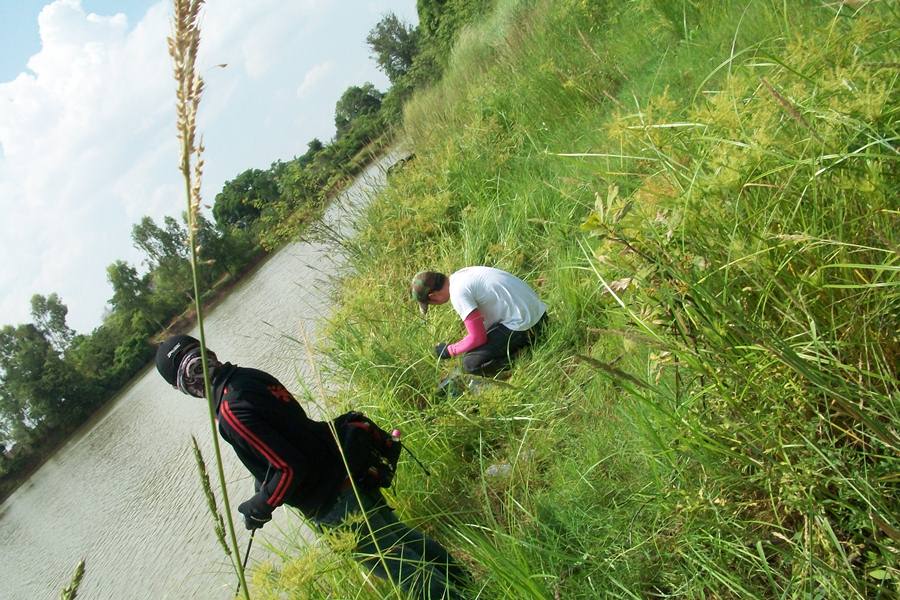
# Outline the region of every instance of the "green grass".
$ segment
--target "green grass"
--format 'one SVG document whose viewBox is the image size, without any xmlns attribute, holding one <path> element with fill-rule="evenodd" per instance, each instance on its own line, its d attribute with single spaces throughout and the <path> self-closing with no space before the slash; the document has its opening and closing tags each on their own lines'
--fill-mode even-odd
<svg viewBox="0 0 900 600">
<path fill-rule="evenodd" d="M 367 212 L 362 232 L 351 244 L 354 273 L 344 283 L 328 346 L 344 404 L 364 410 L 381 423 L 396 425 L 433 474 L 427 478 L 405 459 L 392 494 L 399 513 L 448 543 L 476 572 L 482 598 L 889 598 L 897 594 L 900 499 L 897 374 L 900 357 L 900 213 L 898 205 L 898 7 L 890 2 L 672 1 L 597 2 L 500 0 L 492 17 L 462 34 L 442 83 L 414 97 L 405 114 L 406 133 L 417 154 Z M 435 341 L 456 339 L 463 331 L 451 309 L 436 307 L 424 322 L 408 298 L 408 278 L 422 267 L 451 271 L 473 263 L 498 266 L 531 281 L 551 308 L 547 340 L 517 363 L 510 379 L 448 401 L 433 394 L 443 369 L 429 353 Z M 328 554 L 338 567 L 307 583 L 318 547 L 262 567 L 264 599 L 288 590 L 290 597 L 380 597 L 340 553 Z M 506 477 L 486 476 L 488 465 L 511 464 Z"/>
</svg>

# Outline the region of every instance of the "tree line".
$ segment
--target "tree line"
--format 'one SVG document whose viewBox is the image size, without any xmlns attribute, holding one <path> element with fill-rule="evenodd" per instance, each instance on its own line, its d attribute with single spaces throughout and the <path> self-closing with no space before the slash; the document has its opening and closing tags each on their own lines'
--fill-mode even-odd
<svg viewBox="0 0 900 600">
<path fill-rule="evenodd" d="M 4 496 L 52 450 L 128 382 L 152 359 L 156 336 L 176 325 L 193 301 L 185 216 L 178 219 L 167 215 L 158 223 L 146 215 L 132 229 L 132 243 L 144 255 L 139 266 L 118 259 L 107 267 L 107 278 L 113 290 L 101 324 L 88 334 L 76 333 L 66 323 L 68 308 L 57 293 L 31 297 L 31 322 L 0 328 L 0 497 Z M 488 6 L 491 0 L 417 0 L 419 26 L 411 26 L 389 12 L 373 28 L 366 38 L 373 59 L 391 83 L 384 93 L 368 82 L 348 87 L 335 104 L 335 135 L 330 141 L 310 140 L 304 153 L 286 161 L 276 160 L 269 169 L 248 169 L 225 183 L 212 204 L 212 221 L 200 215 L 198 237 L 203 268 L 201 285 L 208 296 L 296 235 L 301 225 L 317 214 L 330 196 L 365 165 L 373 150 L 390 142 L 392 129 L 402 118 L 402 105 L 414 90 L 439 79 L 458 28 Z"/>
</svg>

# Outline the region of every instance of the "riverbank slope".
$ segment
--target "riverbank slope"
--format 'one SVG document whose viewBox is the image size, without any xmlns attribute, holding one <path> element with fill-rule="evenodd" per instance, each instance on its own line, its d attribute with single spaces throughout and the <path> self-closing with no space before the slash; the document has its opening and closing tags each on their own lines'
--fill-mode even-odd
<svg viewBox="0 0 900 600">
<path fill-rule="evenodd" d="M 406 441 L 433 473 L 429 478 L 404 458 L 390 501 L 404 517 L 423 525 L 470 563 L 483 598 L 701 597 L 742 598 L 792 597 L 873 598 L 894 595 L 898 584 L 898 357 L 898 166 L 897 7 L 881 2 L 576 2 L 504 1 L 478 27 L 462 33 L 442 84 L 413 98 L 404 118 L 417 160 L 399 172 L 369 212 L 349 251 L 356 274 L 344 280 L 328 346 L 342 402 L 404 431 Z M 460 338 L 463 331 L 451 309 L 437 306 L 423 321 L 407 295 L 410 276 L 424 267 L 449 272 L 472 263 L 498 266 L 530 281 L 550 307 L 549 338 L 514 367 L 510 378 L 449 399 L 434 391 L 448 365 L 433 358 L 433 344 Z M 345 554 L 285 547 L 286 562 L 257 565 L 254 598 L 276 598 L 285 589 L 305 589 L 316 598 L 352 588 L 355 597 L 380 598 L 387 590 L 367 586 Z"/>
</svg>

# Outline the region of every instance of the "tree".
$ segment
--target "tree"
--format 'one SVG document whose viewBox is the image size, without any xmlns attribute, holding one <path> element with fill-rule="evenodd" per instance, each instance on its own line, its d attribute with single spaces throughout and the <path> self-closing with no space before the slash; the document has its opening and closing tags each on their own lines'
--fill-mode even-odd
<svg viewBox="0 0 900 600">
<path fill-rule="evenodd" d="M 456 38 L 459 31 L 465 24 L 470 23 L 486 13 L 493 4 L 493 0 L 416 0 L 417 10 L 423 42 L 436 45 L 438 50 L 443 53 L 450 49 Z"/>
<path fill-rule="evenodd" d="M 494 0 L 417 0 L 416 4 L 419 23 L 419 52 L 416 56 L 414 65 L 409 74 L 413 84 L 418 86 L 437 80 L 448 61 L 453 46 L 462 27 L 485 15 L 493 4 Z"/>
<path fill-rule="evenodd" d="M 81 375 L 99 385 L 103 390 L 110 391 L 116 389 L 118 382 L 113 366 L 115 351 L 121 336 L 112 322 L 114 315 L 110 315 L 103 324 L 94 329 L 90 335 L 78 335 L 74 337 L 70 346 L 66 353 L 66 358 Z M 99 388 L 95 396 L 99 397 Z"/>
<path fill-rule="evenodd" d="M 381 106 L 383 94 L 375 88 L 373 84 L 368 82 L 360 86 L 349 86 L 335 105 L 335 122 L 338 138 L 348 131 L 353 122 L 361 117 L 377 113 Z"/>
<path fill-rule="evenodd" d="M 324 145 L 318 138 L 314 138 L 308 142 L 307 151 L 296 160 L 296 163 L 301 167 L 305 167 L 312 163 L 316 156 L 318 154 L 324 149 Z"/>
<path fill-rule="evenodd" d="M 414 58 L 418 51 L 418 29 L 401 21 L 394 13 L 388 13 L 375 26 L 369 33 L 366 40 L 372 51 L 372 56 L 379 68 L 389 79 L 393 85 L 409 71 L 412 66 Z"/>
<path fill-rule="evenodd" d="M 31 299 L 31 313 L 35 327 L 48 338 L 57 351 L 64 351 L 69 345 L 74 335 L 74 331 L 66 323 L 67 308 L 56 293 L 52 293 L 46 297 L 39 294 L 33 295 Z"/>
<path fill-rule="evenodd" d="M 241 228 L 246 228 L 259 217 L 262 206 L 278 198 L 278 188 L 272 173 L 258 169 L 249 169 L 240 174 L 236 178 L 225 183 L 221 192 L 216 196 L 213 208 L 213 216 L 220 227 L 229 225 Z"/>
<path fill-rule="evenodd" d="M 76 404 L 81 400 L 82 380 L 70 365 L 66 363 L 41 331 L 31 323 L 15 327 L 7 326 L 0 329 L 0 371 L 3 375 L 2 384 L 3 392 L 0 398 L 6 418 L 12 418 L 27 429 L 43 426 L 54 427 L 68 420 L 71 414 L 67 409 L 67 404 Z"/>
<path fill-rule="evenodd" d="M 148 312 L 145 316 L 149 319 L 157 320 L 168 317 L 173 310 L 180 310 L 186 302 L 191 286 L 191 272 L 188 258 L 189 250 L 187 243 L 187 229 L 173 217 L 167 215 L 164 219 L 164 228 L 157 226 L 150 217 L 144 217 L 139 224 L 133 227 L 132 238 L 136 248 L 144 251 L 147 256 L 146 263 L 150 268 L 149 274 L 153 298 L 151 303 L 156 310 L 155 314 Z"/>
<path fill-rule="evenodd" d="M 211 285 L 220 274 L 227 272 L 232 275 L 251 258 L 254 248 L 253 239 L 246 231 L 231 227 L 224 230 L 217 228 L 207 219 L 203 215 L 198 213 L 196 237 L 200 251 L 200 256 L 205 266 L 201 270 L 201 276 L 207 285 Z"/>
<path fill-rule="evenodd" d="M 150 216 L 144 216 L 139 224 L 134 225 L 132 231 L 132 240 L 136 248 L 145 252 L 147 256 L 146 262 L 151 269 L 157 268 L 161 265 L 174 260 L 179 261 L 187 259 L 188 254 L 187 241 L 187 231 L 176 219 L 170 216 L 164 216 L 164 228 L 159 227 Z"/>
<path fill-rule="evenodd" d="M 31 446 L 33 439 L 32 429 L 29 425 L 27 404 L 21 396 L 11 393 L 4 382 L 0 382 L 0 433 L 6 446 L 15 445 L 19 449 Z"/>
<path fill-rule="evenodd" d="M 311 156 L 316 154 L 324 149 L 324 145 L 318 138 L 314 138 L 308 142 L 307 147 L 307 151 L 304 156 Z"/>
<path fill-rule="evenodd" d="M 321 183 L 313 170 L 308 167 L 304 167 L 297 161 L 288 163 L 278 179 L 279 188 L 283 197 L 289 201 L 294 209 L 305 203 L 311 204 L 317 199 Z"/>
<path fill-rule="evenodd" d="M 107 278 L 113 288 L 113 296 L 108 303 L 113 307 L 114 311 L 128 313 L 135 311 L 147 311 L 149 307 L 149 298 L 151 293 L 149 275 L 139 276 L 136 269 L 124 261 L 118 260 L 107 267 Z"/>
<path fill-rule="evenodd" d="M 432 35 L 437 31 L 447 0 L 417 0 L 417 13 L 421 28 L 426 36 Z"/>
</svg>

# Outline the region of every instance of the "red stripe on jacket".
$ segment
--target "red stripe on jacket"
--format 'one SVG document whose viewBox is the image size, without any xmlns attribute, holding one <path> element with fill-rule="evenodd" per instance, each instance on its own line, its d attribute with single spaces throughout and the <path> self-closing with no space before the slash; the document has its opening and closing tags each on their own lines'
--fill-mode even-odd
<svg viewBox="0 0 900 600">
<path fill-rule="evenodd" d="M 232 412 L 227 401 L 223 401 L 221 411 L 227 422 L 271 463 L 283 473 L 278 485 L 267 501 L 269 505 L 275 507 L 281 504 L 286 490 L 293 478 L 293 469 L 270 448 L 243 424 Z"/>
</svg>

